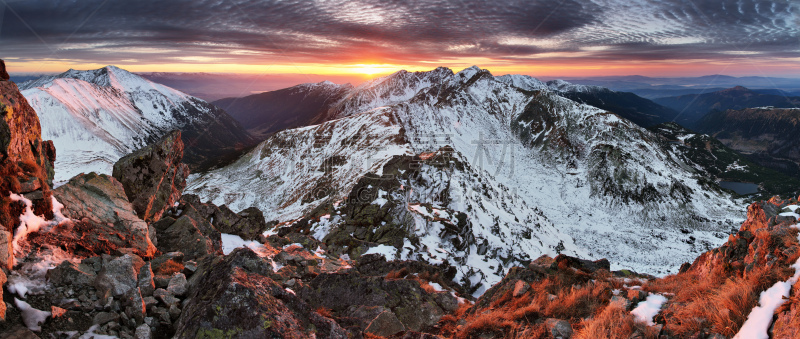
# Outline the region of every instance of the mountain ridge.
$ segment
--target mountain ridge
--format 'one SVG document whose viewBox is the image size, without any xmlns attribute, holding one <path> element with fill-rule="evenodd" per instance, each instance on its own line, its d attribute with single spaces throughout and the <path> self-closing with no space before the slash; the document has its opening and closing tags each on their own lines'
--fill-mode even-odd
<svg viewBox="0 0 800 339">
<path fill-rule="evenodd" d="M 20 85 L 22 92 L 31 103 L 42 121 L 44 135 L 53 140 L 64 155 L 57 160 L 61 169 L 57 181 L 63 182 L 78 173 L 95 171 L 110 174 L 111 165 L 120 157 L 159 138 L 171 130 L 181 129 L 187 141 L 186 161 L 194 169 L 206 168 L 214 165 L 217 157 L 250 145 L 255 142 L 240 125 L 220 109 L 203 101 L 168 87 L 154 83 L 114 66 L 108 66 L 97 70 L 83 71 L 70 70 L 60 74 L 26 82 Z"/>
</svg>

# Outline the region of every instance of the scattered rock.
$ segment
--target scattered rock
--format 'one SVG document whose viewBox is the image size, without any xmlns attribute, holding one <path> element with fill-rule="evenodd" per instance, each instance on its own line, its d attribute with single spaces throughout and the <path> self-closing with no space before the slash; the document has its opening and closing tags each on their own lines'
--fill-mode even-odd
<svg viewBox="0 0 800 339">
<path fill-rule="evenodd" d="M 0 339 L 40 339 L 37 335 L 27 328 L 21 326 L 17 326 L 8 331 L 4 333 L 0 333 Z"/>
<path fill-rule="evenodd" d="M 151 339 L 153 338 L 152 333 L 149 325 L 147 324 L 142 324 L 136 328 L 134 336 L 135 339 Z"/>
<path fill-rule="evenodd" d="M 99 312 L 94 316 L 93 320 L 93 324 L 98 325 L 103 325 L 109 322 L 118 320 L 120 318 L 119 314 L 108 312 Z"/>
<path fill-rule="evenodd" d="M 569 339 L 573 336 L 573 331 L 571 326 L 569 322 L 560 319 L 548 318 L 545 322 L 546 327 L 551 334 L 554 339 Z"/>
<path fill-rule="evenodd" d="M 185 275 L 182 273 L 175 273 L 170 280 L 167 289 L 167 291 L 173 295 L 178 296 L 183 296 L 187 291 L 187 281 Z"/>
<path fill-rule="evenodd" d="M 154 275 L 151 267 L 151 262 L 146 262 L 141 268 L 137 277 L 137 285 L 140 290 L 142 295 L 147 296 L 151 296 L 155 289 Z"/>
<path fill-rule="evenodd" d="M 515 284 L 515 285 L 513 293 L 513 297 L 519 297 L 525 294 L 530 288 L 530 284 L 523 281 L 522 280 L 518 280 Z"/>
</svg>

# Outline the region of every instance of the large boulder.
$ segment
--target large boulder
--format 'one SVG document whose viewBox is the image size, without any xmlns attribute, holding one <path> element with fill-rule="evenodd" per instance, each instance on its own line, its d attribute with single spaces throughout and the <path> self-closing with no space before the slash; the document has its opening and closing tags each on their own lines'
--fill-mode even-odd
<svg viewBox="0 0 800 339">
<path fill-rule="evenodd" d="M 224 257 L 206 257 L 201 263 L 197 273 L 190 278 L 189 297 L 177 322 L 174 338 L 212 338 L 216 337 L 235 338 L 347 338 L 347 332 L 332 320 L 319 314 L 299 298 L 273 281 L 268 276 L 272 270 L 271 264 L 258 256 L 252 250 L 241 248 Z"/>
<path fill-rule="evenodd" d="M 101 174 L 90 173 L 76 176 L 67 183 L 54 190 L 54 196 L 60 201 L 68 202 L 61 211 L 64 216 L 75 220 L 58 226 L 61 230 L 47 235 L 57 240 L 61 237 L 71 238 L 75 242 L 97 254 L 102 253 L 110 253 L 114 250 L 121 248 L 131 248 L 137 255 L 148 258 L 155 255 L 156 249 L 149 237 L 148 225 L 136 215 L 124 192 L 122 185 L 112 177 Z"/>
<path fill-rule="evenodd" d="M 166 210 L 179 200 L 182 191 L 186 185 L 186 178 L 189 174 L 188 166 L 182 163 L 184 145 L 181 139 L 181 132 L 177 130 L 164 136 L 159 140 L 124 157 L 117 161 L 113 168 L 113 177 L 120 181 L 138 216 L 148 222 L 154 222 L 160 219 Z"/>
</svg>

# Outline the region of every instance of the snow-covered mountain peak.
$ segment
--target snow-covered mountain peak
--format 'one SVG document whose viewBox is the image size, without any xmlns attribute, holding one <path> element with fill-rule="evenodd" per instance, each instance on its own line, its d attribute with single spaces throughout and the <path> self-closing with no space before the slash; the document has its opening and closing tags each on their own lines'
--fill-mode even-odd
<svg viewBox="0 0 800 339">
<path fill-rule="evenodd" d="M 476 65 L 474 65 L 457 72 L 459 73 L 457 73 L 460 77 L 462 73 L 464 78 L 470 78 L 476 74 L 480 72 L 489 72 L 488 70 L 484 69 L 482 69 Z"/>
<path fill-rule="evenodd" d="M 47 76 L 34 80 L 27 81 L 19 85 L 22 91 L 28 89 L 44 86 L 56 79 L 75 79 L 84 81 L 95 85 L 99 87 L 114 88 L 122 92 L 131 93 L 138 93 L 157 92 L 162 95 L 173 101 L 190 100 L 191 96 L 171 88 L 148 80 L 140 76 L 115 66 L 108 66 L 93 70 L 77 70 L 71 69 L 63 73 L 52 76 Z"/>
<path fill-rule="evenodd" d="M 599 86 L 594 86 L 574 84 L 560 79 L 555 80 L 547 81 L 547 86 L 552 90 L 560 92 L 582 92 L 605 91 L 610 91 L 609 89 Z"/>
<path fill-rule="evenodd" d="M 111 167 L 117 159 L 159 138 L 171 130 L 178 129 L 183 130 L 185 139 L 194 138 L 189 144 L 186 157 L 187 162 L 196 165 L 209 155 L 199 148 L 225 141 L 213 152 L 232 147 L 236 144 L 253 142 L 243 128 L 220 109 L 201 100 L 166 86 L 152 82 L 132 73 L 114 66 L 107 66 L 99 69 L 82 71 L 72 70 L 53 76 L 47 76 L 20 84 L 23 94 L 36 111 L 42 126 L 42 135 L 54 141 L 59 153 L 56 163 L 56 182 L 63 182 L 81 172 L 94 172 L 110 174 Z"/>
<path fill-rule="evenodd" d="M 550 90 L 547 84 L 533 77 L 527 75 L 509 74 L 505 75 L 496 77 L 498 81 L 514 86 L 521 89 L 529 91 L 542 90 Z"/>
</svg>

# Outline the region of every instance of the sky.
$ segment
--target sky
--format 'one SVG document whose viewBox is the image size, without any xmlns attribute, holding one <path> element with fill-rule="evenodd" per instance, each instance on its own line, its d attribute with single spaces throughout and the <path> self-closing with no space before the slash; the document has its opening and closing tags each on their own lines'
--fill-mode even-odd
<svg viewBox="0 0 800 339">
<path fill-rule="evenodd" d="M 356 1 L 318 0 L 0 0 L 0 58 L 5 59 L 12 73 L 48 73 L 115 65 L 136 72 L 209 72 L 275 74 L 306 74 L 371 77 L 400 70 L 429 70 L 441 65 L 457 70 L 474 65 L 491 70 L 494 75 L 513 73 L 541 76 L 592 76 L 611 75 L 694 76 L 712 74 L 800 77 L 800 1 L 708 0 L 463 0 L 441 1 L 432 0 Z"/>
</svg>

